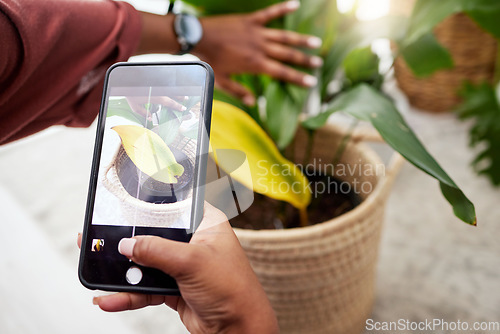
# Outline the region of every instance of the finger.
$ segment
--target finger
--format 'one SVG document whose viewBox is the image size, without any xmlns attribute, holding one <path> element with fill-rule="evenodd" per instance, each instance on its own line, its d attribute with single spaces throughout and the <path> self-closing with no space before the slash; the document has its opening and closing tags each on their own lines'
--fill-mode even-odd
<svg viewBox="0 0 500 334">
<path fill-rule="evenodd" d="M 222 77 L 224 78 L 218 78 L 217 81 L 218 85 L 224 90 L 242 100 L 246 105 L 253 106 L 255 103 L 255 99 L 253 95 L 246 88 L 240 84 L 228 78 Z"/>
<path fill-rule="evenodd" d="M 145 307 L 151 305 L 159 305 L 165 302 L 165 296 L 159 295 L 150 295 L 134 293 L 128 293 L 123 292 L 105 296 L 94 297 L 93 302 L 94 304 L 99 306 L 103 310 L 109 312 L 116 312 L 128 310 L 133 310 Z"/>
<path fill-rule="evenodd" d="M 126 99 L 131 109 L 136 113 L 140 115 L 145 117 L 147 114 L 146 110 L 142 105 L 143 102 L 141 97 L 126 97 Z"/>
<path fill-rule="evenodd" d="M 288 63 L 305 67 L 309 67 L 314 68 L 322 66 L 323 62 L 321 57 L 315 56 L 311 56 L 293 48 L 279 44 L 273 43 L 269 43 L 265 45 L 265 51 L 268 56 L 277 60 Z"/>
<path fill-rule="evenodd" d="M 265 38 L 271 41 L 292 46 L 300 47 L 313 48 L 318 48 L 322 46 L 322 41 L 319 37 L 301 34 L 296 32 L 278 29 L 267 28 L 263 28 L 262 33 Z"/>
<path fill-rule="evenodd" d="M 189 100 L 189 97 L 184 95 L 179 95 L 175 96 L 172 96 L 172 99 L 176 100 L 174 101 L 179 101 L 183 102 Z"/>
<path fill-rule="evenodd" d="M 171 108 L 178 111 L 185 111 L 186 107 L 174 100 L 170 98 L 165 96 L 160 96 L 162 97 L 152 97 L 150 102 L 160 104 L 166 107 Z"/>
<path fill-rule="evenodd" d="M 81 248 L 82 236 L 82 234 L 80 233 L 78 233 L 77 240 L 77 244 L 78 248 Z"/>
<path fill-rule="evenodd" d="M 180 242 L 154 236 L 137 236 L 133 238 L 124 238 L 119 242 L 118 249 L 121 254 L 126 256 L 136 263 L 161 270 L 175 278 L 187 272 L 196 258 L 192 256 L 192 247 L 188 243 Z"/>
<path fill-rule="evenodd" d="M 253 14 L 253 19 L 259 24 L 263 25 L 272 20 L 283 16 L 289 13 L 294 11 L 300 7 L 300 2 L 295 0 L 287 1 L 276 4 L 255 12 Z"/>
<path fill-rule="evenodd" d="M 273 60 L 267 60 L 262 67 L 263 72 L 267 74 L 276 79 L 285 81 L 306 87 L 312 87 L 316 85 L 317 81 L 316 77 L 307 74 L 296 70 L 277 61 Z"/>
</svg>

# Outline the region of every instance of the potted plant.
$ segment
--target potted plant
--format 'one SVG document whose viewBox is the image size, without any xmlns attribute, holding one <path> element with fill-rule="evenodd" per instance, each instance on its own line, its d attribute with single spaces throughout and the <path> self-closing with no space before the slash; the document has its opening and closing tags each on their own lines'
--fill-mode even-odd
<svg viewBox="0 0 500 334">
<path fill-rule="evenodd" d="M 461 98 L 457 92 L 465 80 L 478 84 L 484 81 L 492 82 L 498 76 L 495 72 L 495 65 L 498 61 L 497 40 L 500 36 L 500 26 L 496 22 L 500 9 L 499 1 L 491 0 L 455 0 L 442 2 L 423 0 L 417 1 L 403 1 L 402 3 L 409 8 L 414 4 L 409 20 L 408 29 L 404 37 L 398 43 L 400 54 L 395 64 L 395 73 L 400 87 L 408 97 L 412 105 L 425 110 L 434 111 L 449 111 L 458 105 Z"/>
<path fill-rule="evenodd" d="M 133 225 L 142 226 L 170 227 L 182 224 L 182 214 L 191 207 L 192 187 L 196 150 L 196 139 L 199 121 L 199 96 L 177 97 L 178 101 L 165 97 L 152 97 L 163 101 L 141 101 L 141 97 L 123 97 L 110 98 L 107 108 L 107 134 L 110 139 L 105 142 L 116 152 L 104 171 L 102 177 L 104 188 L 118 199 L 125 218 Z"/>
<path fill-rule="evenodd" d="M 495 148 L 500 138 L 500 113 L 498 87 L 500 80 L 499 54 L 497 41 L 500 37 L 500 24 L 496 22 L 500 13 L 500 3 L 495 0 L 468 1 L 451 1 L 441 2 L 420 0 L 415 3 L 409 19 L 409 26 L 404 36 L 398 43 L 401 54 L 395 65 L 397 79 L 401 88 L 409 97 L 411 103 L 421 108 L 439 111 L 450 111 L 455 109 L 461 119 L 472 119 L 473 123 L 470 130 L 470 145 L 482 147 L 473 161 L 473 165 L 479 173 L 488 177 L 493 185 L 500 185 L 500 152 Z M 411 1 L 406 5 L 411 6 Z"/>
<path fill-rule="evenodd" d="M 354 125 L 361 121 L 370 122 L 385 141 L 411 163 L 439 181 L 442 193 L 451 205 L 457 217 L 471 225 L 476 225 L 474 206 L 446 173 L 425 149 L 381 88 L 384 77 L 379 70 L 379 59 L 368 46 L 374 39 L 402 33 L 401 20 L 394 18 L 369 22 L 358 22 L 352 13 L 340 14 L 335 0 L 303 1 L 298 11 L 272 25 L 314 35 L 323 39 L 323 47 L 317 52 L 324 60 L 323 67 L 313 73 L 318 79 L 318 87 L 309 91 L 265 76 L 238 75 L 234 78 L 252 90 L 262 103 L 249 107 L 220 92 L 216 92 L 213 110 L 211 141 L 219 166 L 230 172 L 233 167 L 217 158 L 218 149 L 233 149 L 243 151 L 249 164 L 251 177 L 245 174 L 229 173 L 231 177 L 256 192 L 256 203 L 247 212 L 254 215 L 244 223 L 272 221 L 267 225 L 284 228 L 260 230 L 235 228 L 236 233 L 275 309 L 282 331 L 286 333 L 323 333 L 327 332 L 360 333 L 372 309 L 376 258 L 383 217 L 385 200 L 399 162 L 397 157 L 385 172 L 376 172 L 381 162 L 375 153 L 360 142 L 362 137 L 351 128 L 346 130 L 327 124 L 328 117 L 339 110 L 355 118 Z M 314 186 L 319 183 L 331 185 L 348 184 L 353 188 L 356 183 L 372 186 L 336 203 L 340 206 L 352 207 L 341 211 L 332 204 L 339 197 L 332 191 L 319 195 Z M 239 11 L 240 3 L 218 0 L 188 0 L 205 15 Z M 276 1 L 245 2 L 245 11 L 260 9 Z M 238 223 L 239 217 L 231 223 Z"/>
</svg>

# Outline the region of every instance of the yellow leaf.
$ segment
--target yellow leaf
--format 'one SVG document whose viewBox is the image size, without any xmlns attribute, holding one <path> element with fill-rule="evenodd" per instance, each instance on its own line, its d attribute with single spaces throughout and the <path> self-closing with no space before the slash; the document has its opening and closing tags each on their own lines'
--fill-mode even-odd
<svg viewBox="0 0 500 334">
<path fill-rule="evenodd" d="M 119 125 L 112 128 L 120 137 L 124 148 L 127 154 L 138 169 L 144 173 L 158 181 L 165 183 L 177 183 L 177 176 L 181 176 L 184 171 L 184 167 L 177 163 L 173 154 L 165 142 L 157 134 L 150 130 L 140 126 L 134 125 Z"/>
<path fill-rule="evenodd" d="M 310 203 L 311 195 L 307 179 L 296 165 L 282 156 L 272 140 L 264 131 L 250 116 L 240 109 L 227 103 L 219 101 L 214 101 L 213 106 L 210 140 L 212 148 L 215 152 L 217 164 L 239 182 L 258 193 L 260 193 L 272 198 L 285 201 L 300 209 L 304 209 Z M 234 165 L 234 160 L 239 160 L 236 153 L 232 162 L 230 158 L 221 159 L 219 152 L 225 150 L 239 150 L 245 153 L 250 167 L 250 176 L 243 168 L 237 169 Z M 229 154 L 224 154 L 227 158 Z"/>
</svg>

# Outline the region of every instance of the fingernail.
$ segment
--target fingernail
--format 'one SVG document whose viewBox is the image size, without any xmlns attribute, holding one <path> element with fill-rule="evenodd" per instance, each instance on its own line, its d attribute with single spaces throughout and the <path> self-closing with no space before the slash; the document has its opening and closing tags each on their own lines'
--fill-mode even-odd
<svg viewBox="0 0 500 334">
<path fill-rule="evenodd" d="M 292 1 L 287 1 L 286 5 L 288 9 L 292 9 L 290 10 L 296 9 L 300 7 L 300 2 L 296 0 L 290 0 Z"/>
<path fill-rule="evenodd" d="M 136 239 L 130 238 L 124 238 L 122 239 L 121 239 L 118 245 L 118 249 L 119 253 L 123 255 L 128 257 L 132 257 L 133 253 L 133 250 L 136 243 Z"/>
<path fill-rule="evenodd" d="M 181 111 L 185 111 L 188 109 L 184 106 L 182 106 L 181 109 Z"/>
<path fill-rule="evenodd" d="M 307 38 L 307 45 L 311 48 L 317 48 L 321 47 L 322 43 L 322 42 L 321 38 L 314 36 Z"/>
<path fill-rule="evenodd" d="M 314 57 L 311 57 L 310 62 L 311 66 L 315 67 L 319 67 L 323 65 L 323 61 L 321 57 L 316 56 L 312 56 Z"/>
<path fill-rule="evenodd" d="M 99 303 L 99 297 L 93 297 L 92 303 L 94 304 L 92 305 L 98 305 Z"/>
<path fill-rule="evenodd" d="M 317 83 L 317 78 L 313 76 L 309 75 L 305 75 L 307 76 L 304 76 L 302 82 L 303 80 L 304 85 L 309 86 L 307 87 L 312 87 L 316 85 Z"/>
<path fill-rule="evenodd" d="M 243 103 L 248 106 L 253 106 L 255 103 L 255 98 L 252 96 L 245 96 L 243 99 Z"/>
</svg>

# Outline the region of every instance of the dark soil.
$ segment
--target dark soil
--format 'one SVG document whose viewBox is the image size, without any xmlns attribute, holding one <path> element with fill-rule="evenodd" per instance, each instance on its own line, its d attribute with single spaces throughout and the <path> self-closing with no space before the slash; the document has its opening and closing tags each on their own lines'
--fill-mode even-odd
<svg viewBox="0 0 500 334">
<path fill-rule="evenodd" d="M 139 173 L 137 168 L 127 155 L 124 161 L 118 172 L 119 178 L 124 188 L 130 195 L 146 202 L 159 204 L 176 202 L 185 199 L 188 195 L 192 187 L 192 182 L 194 169 L 192 164 L 184 153 L 178 150 L 171 148 L 177 162 L 184 167 L 184 172 L 181 176 L 177 178 L 177 183 L 173 184 L 164 183 L 156 180 L 143 173 Z M 139 183 L 139 175 L 141 175 L 141 179 Z"/>
<path fill-rule="evenodd" d="M 247 210 L 238 216 L 230 220 L 231 225 L 234 227 L 259 230 L 264 229 L 278 229 L 300 227 L 300 222 L 299 211 L 291 205 L 281 201 L 275 200 L 260 194 L 255 194 L 254 202 Z M 326 176 L 315 174 L 308 176 L 311 185 L 311 189 L 317 189 L 316 186 L 322 184 L 326 184 L 330 185 L 329 190 L 315 197 L 313 192 L 313 197 L 311 203 L 308 208 L 309 225 L 317 224 L 341 215 L 351 210 L 361 203 L 361 197 L 352 191 L 348 193 L 343 193 L 340 180 L 330 176 Z"/>
</svg>

